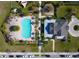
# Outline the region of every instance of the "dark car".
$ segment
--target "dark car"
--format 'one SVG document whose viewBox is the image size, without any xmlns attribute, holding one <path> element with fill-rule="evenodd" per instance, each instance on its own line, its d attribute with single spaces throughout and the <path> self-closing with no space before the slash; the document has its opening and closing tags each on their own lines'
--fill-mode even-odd
<svg viewBox="0 0 79 59">
<path fill-rule="evenodd" d="M 13 55 L 9 55 L 10 59 L 11 58 L 15 57 Z"/>
<path fill-rule="evenodd" d="M 72 56 L 69 55 L 60 55 L 60 57 L 67 57 L 65 58 L 70 57 Z"/>
<path fill-rule="evenodd" d="M 50 55 L 45 55 L 45 57 L 50 57 Z"/>
<path fill-rule="evenodd" d="M 65 55 L 60 55 L 60 57 L 65 57 Z"/>
<path fill-rule="evenodd" d="M 72 55 L 72 57 L 79 57 L 79 54 L 75 55 Z"/>
<path fill-rule="evenodd" d="M 22 58 L 24 56 L 22 55 L 16 55 L 17 58 Z"/>
</svg>

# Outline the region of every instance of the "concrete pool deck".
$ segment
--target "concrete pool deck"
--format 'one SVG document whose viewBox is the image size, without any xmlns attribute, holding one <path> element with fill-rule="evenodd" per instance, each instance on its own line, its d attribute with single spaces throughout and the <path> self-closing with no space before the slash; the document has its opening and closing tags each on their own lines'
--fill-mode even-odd
<svg viewBox="0 0 79 59">
<path fill-rule="evenodd" d="M 9 33 L 11 36 L 11 38 L 15 38 L 17 40 L 23 40 L 32 41 L 31 37 L 26 39 L 22 37 L 21 33 L 22 31 L 22 27 L 21 26 L 22 18 L 24 17 L 18 17 L 16 16 L 11 19 L 10 20 L 8 26 L 9 27 L 14 26 L 12 25 L 17 25 L 21 28 L 20 29 L 19 31 L 14 31 L 16 32 L 13 31 Z M 31 24 L 31 29 L 32 27 L 31 32 L 31 33 L 34 32 L 35 34 L 35 24 Z M 31 18 L 31 16 L 24 16 L 26 17 L 30 17 Z M 35 20 L 34 18 L 33 20 Z M 33 19 L 31 19 L 31 20 L 32 20 Z M 32 35 L 32 37 L 33 37 L 33 36 Z"/>
<path fill-rule="evenodd" d="M 79 26 L 79 21 L 74 15 L 73 17 L 72 15 L 71 20 L 69 24 L 69 28 L 68 32 L 74 37 L 79 37 L 79 30 L 77 31 L 74 30 L 74 26 L 77 25 Z"/>
</svg>

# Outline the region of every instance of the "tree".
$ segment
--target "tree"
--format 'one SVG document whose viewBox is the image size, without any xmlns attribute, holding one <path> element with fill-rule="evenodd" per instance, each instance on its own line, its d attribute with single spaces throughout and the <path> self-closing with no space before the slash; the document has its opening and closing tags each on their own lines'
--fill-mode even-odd
<svg viewBox="0 0 79 59">
<path fill-rule="evenodd" d="M 59 6 L 59 4 L 60 2 L 55 1 L 53 2 L 52 3 L 54 7 L 54 13 L 55 17 L 57 17 L 56 13 L 57 9 Z"/>
<path fill-rule="evenodd" d="M 79 26 L 77 25 L 75 25 L 74 28 L 74 30 L 79 30 Z"/>
<path fill-rule="evenodd" d="M 79 48 L 77 50 L 79 53 Z"/>
<path fill-rule="evenodd" d="M 9 40 L 9 44 L 12 45 L 14 44 L 14 42 L 11 38 L 11 40 Z"/>
<path fill-rule="evenodd" d="M 8 29 L 10 29 L 10 31 L 18 31 L 20 29 L 19 26 L 12 26 Z"/>
</svg>

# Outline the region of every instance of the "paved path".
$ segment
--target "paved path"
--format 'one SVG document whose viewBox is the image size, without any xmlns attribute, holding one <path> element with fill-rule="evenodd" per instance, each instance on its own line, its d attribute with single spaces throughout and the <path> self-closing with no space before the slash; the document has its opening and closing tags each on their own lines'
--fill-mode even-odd
<svg viewBox="0 0 79 59">
<path fill-rule="evenodd" d="M 79 30 L 77 31 L 74 30 L 74 26 L 77 25 L 79 25 L 79 20 L 74 16 L 73 15 L 69 24 L 69 30 L 68 30 L 71 35 L 75 37 L 79 37 Z"/>
<path fill-rule="evenodd" d="M 39 57 L 41 57 L 41 52 L 42 46 L 39 46 Z"/>
<path fill-rule="evenodd" d="M 53 46 L 52 49 L 54 53 L 55 50 L 55 40 L 53 38 L 52 43 L 53 41 Z"/>
<path fill-rule="evenodd" d="M 40 4 L 39 9 L 39 17 L 41 20 L 41 6 L 40 8 L 41 4 L 41 1 L 39 1 L 39 6 Z M 41 57 L 41 52 L 42 46 L 38 46 L 39 52 L 39 57 Z M 41 40 L 40 38 L 39 40 Z M 39 23 L 40 23 L 40 22 L 39 21 Z"/>
</svg>

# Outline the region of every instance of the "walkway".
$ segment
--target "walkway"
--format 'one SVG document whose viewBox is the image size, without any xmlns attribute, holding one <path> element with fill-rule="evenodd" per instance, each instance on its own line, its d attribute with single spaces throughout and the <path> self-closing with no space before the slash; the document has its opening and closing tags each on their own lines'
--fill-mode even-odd
<svg viewBox="0 0 79 59">
<path fill-rule="evenodd" d="M 55 40 L 53 38 L 52 43 L 53 41 L 53 46 L 52 49 L 54 53 L 55 50 Z"/>
<path fill-rule="evenodd" d="M 75 37 L 79 37 L 79 30 L 77 31 L 74 30 L 74 26 L 77 25 L 79 25 L 79 20 L 74 16 L 73 15 L 69 24 L 69 30 L 68 30 L 71 35 Z"/>
</svg>

